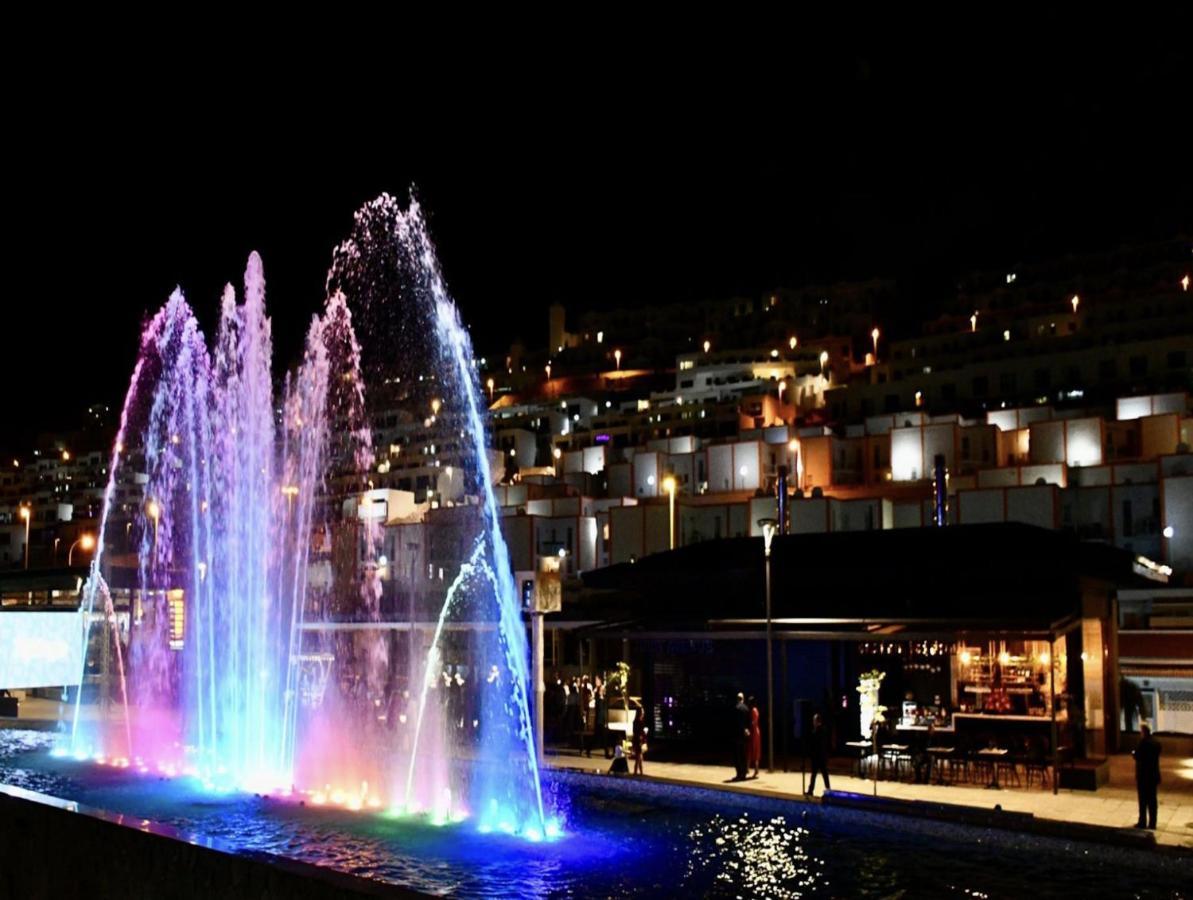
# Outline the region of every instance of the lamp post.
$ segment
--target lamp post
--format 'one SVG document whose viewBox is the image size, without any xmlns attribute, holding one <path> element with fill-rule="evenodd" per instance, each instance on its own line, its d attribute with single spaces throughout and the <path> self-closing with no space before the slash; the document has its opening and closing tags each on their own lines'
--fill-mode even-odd
<svg viewBox="0 0 1193 900">
<path fill-rule="evenodd" d="M 871 334 L 874 352 L 874 360 L 876 364 L 878 360 L 878 354 L 877 350 L 880 331 L 876 326 L 872 331 Z"/>
<path fill-rule="evenodd" d="M 674 550 L 676 546 L 675 512 L 676 492 L 677 483 L 674 475 L 669 475 L 664 478 L 663 485 L 669 496 L 669 549 Z"/>
<path fill-rule="evenodd" d="M 29 551 L 30 531 L 31 511 L 28 506 L 22 505 L 18 513 L 25 523 L 24 569 L 29 569 Z"/>
<path fill-rule="evenodd" d="M 622 355 L 622 351 L 620 349 L 616 349 L 614 352 L 615 363 L 618 370 L 620 369 L 620 364 Z"/>
<path fill-rule="evenodd" d="M 765 558 L 765 588 L 767 687 L 767 762 L 768 772 L 774 772 L 774 705 L 773 660 L 772 600 L 771 581 L 771 544 L 777 529 L 777 521 L 773 519 L 763 519 L 758 521 L 763 530 Z"/>
<path fill-rule="evenodd" d="M 153 521 L 154 526 L 153 555 L 156 563 L 157 550 L 158 528 L 160 519 L 161 509 L 156 500 L 150 499 L 147 504 L 146 509 L 147 514 Z"/>
<path fill-rule="evenodd" d="M 68 550 L 68 567 L 72 565 L 73 557 L 73 551 L 75 547 L 81 545 L 84 551 L 89 551 L 93 549 L 95 545 L 95 537 L 88 533 L 84 533 L 74 542 L 73 542 Z"/>
</svg>

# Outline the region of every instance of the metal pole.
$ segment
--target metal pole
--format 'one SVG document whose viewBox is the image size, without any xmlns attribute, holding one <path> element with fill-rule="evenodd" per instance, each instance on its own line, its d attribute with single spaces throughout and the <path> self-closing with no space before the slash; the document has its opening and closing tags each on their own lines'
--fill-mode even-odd
<svg viewBox="0 0 1193 900">
<path fill-rule="evenodd" d="M 773 667 L 773 642 L 771 588 L 771 555 L 769 545 L 766 549 L 765 566 L 766 602 L 767 679 L 768 772 L 773 772 L 774 768 L 774 690 Z"/>
<path fill-rule="evenodd" d="M 1053 657 L 1055 652 L 1055 641 L 1052 635 L 1049 635 L 1049 678 L 1051 723 L 1050 727 L 1051 737 L 1052 779 L 1052 786 L 1054 795 L 1058 794 L 1058 786 L 1057 781 L 1058 773 L 1057 769 L 1058 737 L 1056 714 L 1055 671 L 1056 661 Z"/>
<path fill-rule="evenodd" d="M 669 549 L 674 550 L 676 546 L 675 525 L 675 490 L 673 485 L 669 492 Z"/>
<path fill-rule="evenodd" d="M 543 673 L 544 663 L 543 624 L 543 613 L 533 611 L 531 615 L 532 625 L 532 644 L 533 648 L 532 659 L 532 679 L 534 686 L 534 720 L 536 753 L 539 760 L 543 760 L 544 746 L 544 712 L 543 707 L 545 688 Z"/>
</svg>

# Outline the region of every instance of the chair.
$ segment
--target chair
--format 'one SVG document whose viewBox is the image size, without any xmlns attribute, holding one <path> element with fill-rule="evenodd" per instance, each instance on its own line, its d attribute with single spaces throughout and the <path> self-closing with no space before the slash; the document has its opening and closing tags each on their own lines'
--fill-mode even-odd
<svg viewBox="0 0 1193 900">
<path fill-rule="evenodd" d="M 1051 775 L 1046 754 L 1042 743 L 1037 740 L 1031 740 L 1028 745 L 1023 761 L 1025 773 L 1026 787 L 1031 788 L 1034 779 L 1038 778 L 1041 788 L 1051 787 Z"/>
</svg>

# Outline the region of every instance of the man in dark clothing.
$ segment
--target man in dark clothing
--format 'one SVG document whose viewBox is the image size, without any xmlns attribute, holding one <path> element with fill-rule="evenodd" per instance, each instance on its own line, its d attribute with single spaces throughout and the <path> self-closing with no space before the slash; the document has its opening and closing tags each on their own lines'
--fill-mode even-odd
<svg viewBox="0 0 1193 900">
<path fill-rule="evenodd" d="M 734 745 L 734 761 L 736 772 L 734 781 L 746 781 L 748 769 L 747 757 L 750 734 L 751 718 L 749 709 L 746 704 L 744 694 L 738 692 L 736 705 L 734 711 L 735 730 Z"/>
<path fill-rule="evenodd" d="M 1151 733 L 1151 729 L 1146 723 L 1141 726 L 1142 737 L 1138 746 L 1134 752 L 1139 810 L 1139 817 L 1136 827 L 1155 830 L 1158 807 L 1157 789 L 1160 781 L 1160 771 L 1159 762 L 1161 746 Z"/>
<path fill-rule="evenodd" d="M 830 735 L 821 715 L 818 713 L 813 716 L 813 725 L 810 737 L 809 755 L 812 769 L 810 782 L 805 796 L 813 796 L 815 790 L 817 774 L 822 774 L 825 792 L 831 790 L 831 786 L 827 767 L 828 763 Z"/>
</svg>

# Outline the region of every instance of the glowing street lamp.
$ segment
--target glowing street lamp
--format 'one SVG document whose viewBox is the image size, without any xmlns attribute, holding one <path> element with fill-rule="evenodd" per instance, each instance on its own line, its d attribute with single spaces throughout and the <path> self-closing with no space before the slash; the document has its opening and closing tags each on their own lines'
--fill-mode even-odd
<svg viewBox="0 0 1193 900">
<path fill-rule="evenodd" d="M 663 481 L 663 486 L 669 496 L 669 549 L 674 550 L 676 546 L 675 517 L 675 499 L 677 483 L 674 476 L 668 474 Z"/>
<path fill-rule="evenodd" d="M 147 515 L 153 520 L 154 526 L 154 532 L 153 551 L 155 560 L 157 553 L 158 529 L 160 520 L 161 510 L 160 506 L 156 500 L 151 499 L 147 502 L 146 509 Z"/>
<path fill-rule="evenodd" d="M 432 415 L 437 416 L 441 408 L 441 401 L 438 397 L 432 400 L 431 405 Z"/>
<path fill-rule="evenodd" d="M 620 369 L 620 364 L 622 356 L 622 352 L 619 348 L 614 351 L 614 356 L 617 369 Z"/>
<path fill-rule="evenodd" d="M 545 367 L 546 377 L 549 382 L 551 378 L 551 372 L 552 368 L 550 364 L 547 364 Z"/>
<path fill-rule="evenodd" d="M 761 519 L 758 524 L 763 528 L 765 563 L 765 598 L 767 665 L 767 703 L 768 771 L 774 771 L 774 715 L 773 641 L 772 618 L 771 558 L 771 545 L 778 528 L 778 522 L 774 519 Z"/>
<path fill-rule="evenodd" d="M 89 533 L 84 533 L 73 543 L 68 550 L 68 567 L 72 565 L 73 561 L 73 551 L 76 546 L 81 546 L 84 551 L 91 551 L 95 546 L 95 536 Z"/>
<path fill-rule="evenodd" d="M 490 378 L 488 378 L 486 383 L 488 390 L 490 398 L 490 402 L 492 402 L 494 393 L 495 384 L 494 380 L 491 376 Z"/>
<path fill-rule="evenodd" d="M 1074 314 L 1076 314 L 1079 306 L 1080 300 L 1079 296 L 1075 294 L 1070 301 Z"/>
<path fill-rule="evenodd" d="M 878 359 L 878 354 L 877 350 L 880 333 L 879 329 L 876 327 L 871 331 L 871 335 L 874 351 L 874 359 L 876 363 Z"/>
<path fill-rule="evenodd" d="M 710 351 L 711 346 L 711 342 L 706 339 L 703 343 L 703 349 L 706 354 Z M 1187 282 L 1188 278 L 1186 277 L 1185 281 Z"/>
<path fill-rule="evenodd" d="M 1180 281 L 1183 291 L 1187 292 L 1189 288 L 1190 282 L 1190 277 L 1187 273 Z"/>
<path fill-rule="evenodd" d="M 794 336 L 790 337 L 788 343 L 790 350 L 794 351 L 798 345 L 798 341 L 797 337 L 793 335 Z"/>
<path fill-rule="evenodd" d="M 978 318 L 978 311 L 975 310 L 970 318 L 971 328 L 971 332 L 976 332 L 976 326 Z"/>
<path fill-rule="evenodd" d="M 19 514 L 25 523 L 25 551 L 24 568 L 29 569 L 29 552 L 30 532 L 31 510 L 28 505 L 22 505 L 19 510 Z"/>
<path fill-rule="evenodd" d="M 819 356 L 820 368 L 820 374 L 823 376 L 825 368 L 827 364 L 829 359 L 829 355 L 827 351 L 822 351 Z"/>
<path fill-rule="evenodd" d="M 287 510 L 288 514 L 292 514 L 292 505 L 294 498 L 299 492 L 299 488 L 295 485 L 284 485 L 281 489 L 282 494 L 287 497 Z"/>
</svg>

